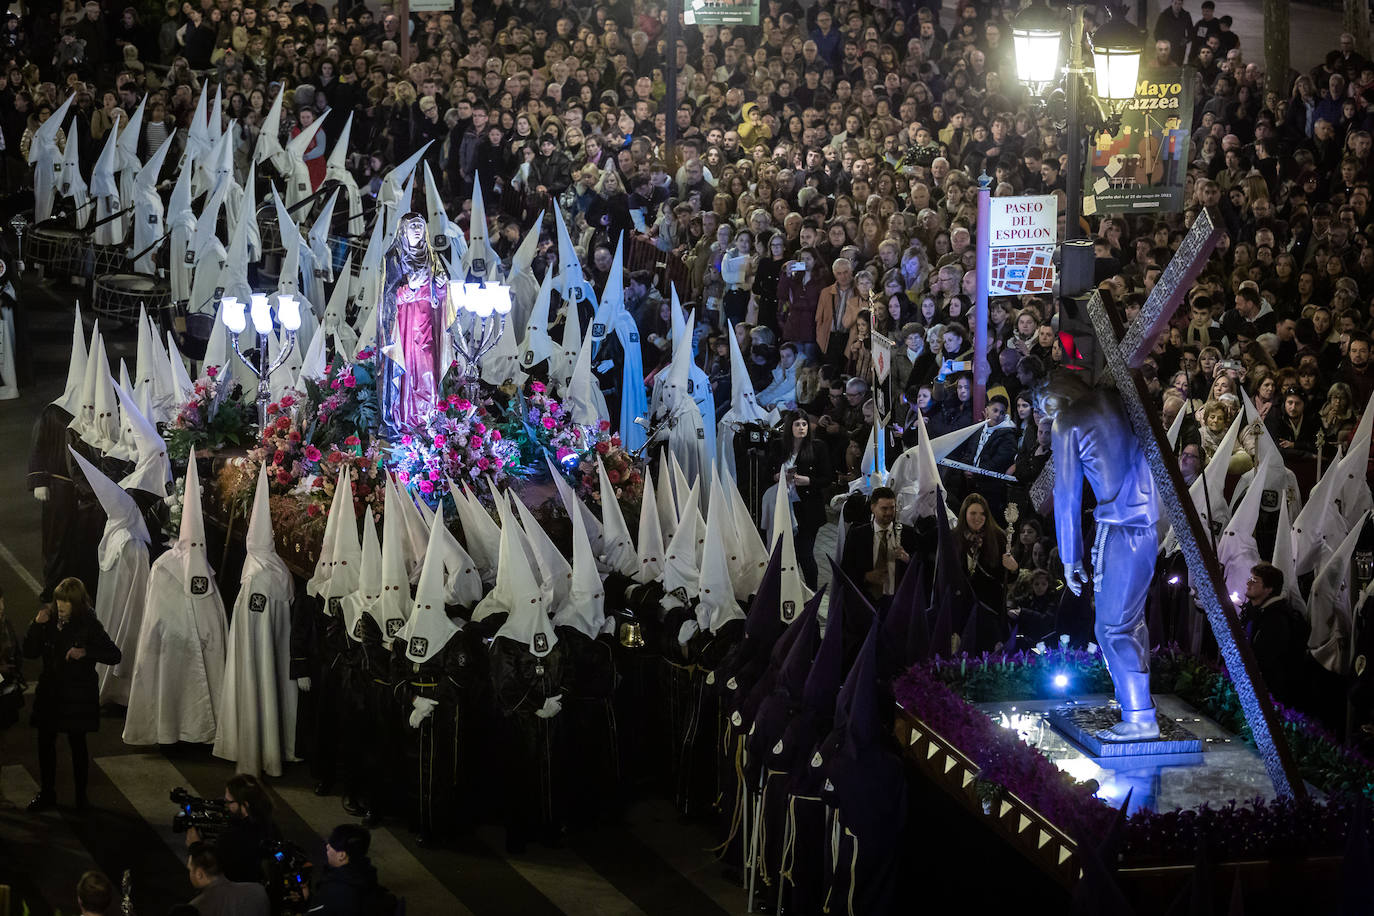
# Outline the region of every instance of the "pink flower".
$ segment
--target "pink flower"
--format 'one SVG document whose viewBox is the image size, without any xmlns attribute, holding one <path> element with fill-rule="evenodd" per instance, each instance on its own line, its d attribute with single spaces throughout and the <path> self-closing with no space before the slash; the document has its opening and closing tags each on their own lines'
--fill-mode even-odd
<svg viewBox="0 0 1374 916">
<path fill-rule="evenodd" d="M 427 495 L 433 493 L 434 489 L 434 485 L 428 480 L 421 480 L 418 485 L 421 492 Z"/>
<path fill-rule="evenodd" d="M 502 469 L 504 465 L 504 461 L 497 457 L 494 461 L 494 466 L 496 470 Z"/>
<path fill-rule="evenodd" d="M 313 462 L 319 461 L 321 457 L 321 453 L 319 449 L 312 445 L 308 445 L 304 451 L 304 455 L 307 460 Z"/>
<path fill-rule="evenodd" d="M 408 434 L 406 434 L 401 437 L 401 441 L 403 445 L 410 445 L 412 441 L 412 437 Z"/>
<path fill-rule="evenodd" d="M 219 367 L 214 365 L 206 367 L 206 375 L 211 378 L 216 378 L 219 372 Z"/>
<path fill-rule="evenodd" d="M 355 387 L 356 383 L 354 376 L 350 373 L 342 378 L 342 383 L 344 387 L 350 389 Z"/>
<path fill-rule="evenodd" d="M 488 470 L 490 468 L 491 464 L 490 460 L 484 457 L 477 462 L 477 466 L 479 470 L 484 471 Z"/>
<path fill-rule="evenodd" d="M 534 380 L 531 384 L 531 390 L 536 393 L 542 393 L 547 389 L 543 383 Z"/>
<path fill-rule="evenodd" d="M 478 422 L 473 425 L 472 429 L 472 433 L 476 435 L 482 435 L 486 430 L 486 426 L 482 423 Z"/>
<path fill-rule="evenodd" d="M 559 410 L 559 403 L 553 400 L 548 400 L 548 408 L 551 412 L 555 412 Z"/>
<path fill-rule="evenodd" d="M 551 430 L 555 428 L 556 424 L 555 420 L 551 417 L 545 417 L 542 422 L 543 426 L 547 429 Z"/>
<path fill-rule="evenodd" d="M 575 453 L 570 448 L 564 447 L 559 447 L 556 452 L 556 458 L 560 463 Z"/>
<path fill-rule="evenodd" d="M 440 434 L 434 436 L 433 443 L 436 448 L 443 448 L 446 444 L 447 440 L 445 436 Z"/>
<path fill-rule="evenodd" d="M 404 471 L 399 471 L 397 474 L 397 478 L 400 483 L 405 484 L 409 483 L 410 476 L 408 472 Z"/>
<path fill-rule="evenodd" d="M 489 437 L 491 441 L 496 442 L 501 441 L 502 435 L 500 431 L 494 429 L 490 431 Z"/>
<path fill-rule="evenodd" d="M 457 409 L 465 411 L 471 409 L 472 405 L 470 401 L 464 398 L 458 398 L 456 405 Z"/>
</svg>

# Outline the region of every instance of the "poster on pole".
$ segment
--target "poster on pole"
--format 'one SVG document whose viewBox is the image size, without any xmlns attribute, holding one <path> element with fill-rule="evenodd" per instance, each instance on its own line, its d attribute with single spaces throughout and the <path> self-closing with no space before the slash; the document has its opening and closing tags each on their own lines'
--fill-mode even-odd
<svg viewBox="0 0 1374 916">
<path fill-rule="evenodd" d="M 689 0 L 684 11 L 684 22 L 688 25 L 704 26 L 709 25 L 719 26 L 758 25 L 760 12 L 760 0 Z"/>
<path fill-rule="evenodd" d="M 455 0 L 409 0 L 409 10 L 412 13 L 427 12 L 454 12 L 456 4 Z"/>
<path fill-rule="evenodd" d="M 1190 71 L 1179 68 L 1142 68 L 1134 97 L 1126 105 L 1116 135 L 1100 130 L 1091 139 L 1084 184 L 1084 214 L 1153 214 L 1182 212 L 1185 201 L 1185 184 L 1193 109 L 1193 82 Z"/>
<path fill-rule="evenodd" d="M 1052 293 L 1055 276 L 1053 258 L 1057 235 L 1057 199 L 1053 194 L 1015 197 L 992 197 L 989 201 L 988 240 L 988 255 L 990 259 L 990 283 L 987 294 L 995 296 Z"/>
</svg>

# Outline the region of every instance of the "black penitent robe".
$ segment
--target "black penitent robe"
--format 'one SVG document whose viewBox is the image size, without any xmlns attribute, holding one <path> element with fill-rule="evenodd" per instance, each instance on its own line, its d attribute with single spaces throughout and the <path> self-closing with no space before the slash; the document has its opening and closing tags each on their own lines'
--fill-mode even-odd
<svg viewBox="0 0 1374 916">
<path fill-rule="evenodd" d="M 544 657 L 534 656 L 528 646 L 500 635 L 492 640 L 488 653 L 496 706 L 502 716 L 499 757 L 503 765 L 503 799 L 508 846 L 519 847 L 535 836 L 546 837 L 561 830 L 563 793 L 557 781 L 565 776 L 554 767 L 566 722 L 567 709 L 550 718 L 537 715 L 547 699 L 565 693 L 564 646 L 560 639 Z"/>
<path fill-rule="evenodd" d="M 340 760 L 343 764 L 344 791 L 351 798 L 357 798 L 364 790 L 360 765 L 344 752 L 348 737 L 356 734 L 356 729 L 348 727 L 363 714 L 362 648 L 349 639 L 339 599 L 323 600 L 306 594 L 304 589 L 298 589 L 292 615 L 292 650 L 291 675 L 292 679 L 311 678 L 311 690 L 301 696 L 297 745 L 309 762 L 311 775 L 317 783 L 331 788 L 340 774 Z"/>
<path fill-rule="evenodd" d="M 97 551 L 105 516 L 92 496 L 90 504 L 80 499 L 74 482 L 68 445 L 74 441 L 67 427 L 73 417 L 56 404 L 49 404 L 41 412 L 34 426 L 28 466 L 27 485 L 30 491 L 47 487 L 47 499 L 42 504 L 41 519 L 43 567 L 41 602 L 51 602 L 54 587 L 66 577 L 79 577 L 92 595 L 96 591 L 99 569 Z"/>
<path fill-rule="evenodd" d="M 614 643 L 607 637 L 590 638 L 573 627 L 557 627 L 558 647 L 563 652 L 563 710 L 566 757 L 556 764 L 567 776 L 566 782 L 572 788 L 567 797 L 567 813 L 571 823 L 580 825 L 617 817 L 624 805 L 619 762 L 619 740 L 613 699 L 618 680 Z"/>
</svg>

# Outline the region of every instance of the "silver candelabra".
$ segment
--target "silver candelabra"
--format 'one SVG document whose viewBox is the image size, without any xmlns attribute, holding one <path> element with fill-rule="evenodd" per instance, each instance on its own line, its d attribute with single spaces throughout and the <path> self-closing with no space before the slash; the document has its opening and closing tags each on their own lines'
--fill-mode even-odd
<svg viewBox="0 0 1374 916">
<path fill-rule="evenodd" d="M 246 304 L 233 297 L 222 298 L 224 322 L 231 336 L 234 352 L 258 379 L 256 403 L 260 430 L 267 426 L 267 407 L 271 399 L 270 376 L 283 365 L 293 352 L 300 323 L 299 303 L 292 295 L 279 295 L 276 319 L 286 334 L 286 341 L 276 361 L 269 363 L 269 335 L 273 333 L 274 321 L 267 294 L 253 293 L 251 297 L 251 318 L 257 337 L 258 365 L 248 359 L 240 349 L 240 335 L 246 329 L 247 321 L 245 314 Z"/>
</svg>

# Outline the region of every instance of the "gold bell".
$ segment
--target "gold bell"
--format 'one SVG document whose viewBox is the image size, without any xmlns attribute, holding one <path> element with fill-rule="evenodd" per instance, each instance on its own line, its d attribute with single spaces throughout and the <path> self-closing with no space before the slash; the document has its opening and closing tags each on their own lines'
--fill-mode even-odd
<svg viewBox="0 0 1374 916">
<path fill-rule="evenodd" d="M 619 643 L 626 648 L 642 648 L 645 644 L 640 623 L 637 619 L 629 618 L 621 622 L 618 631 Z"/>
</svg>

